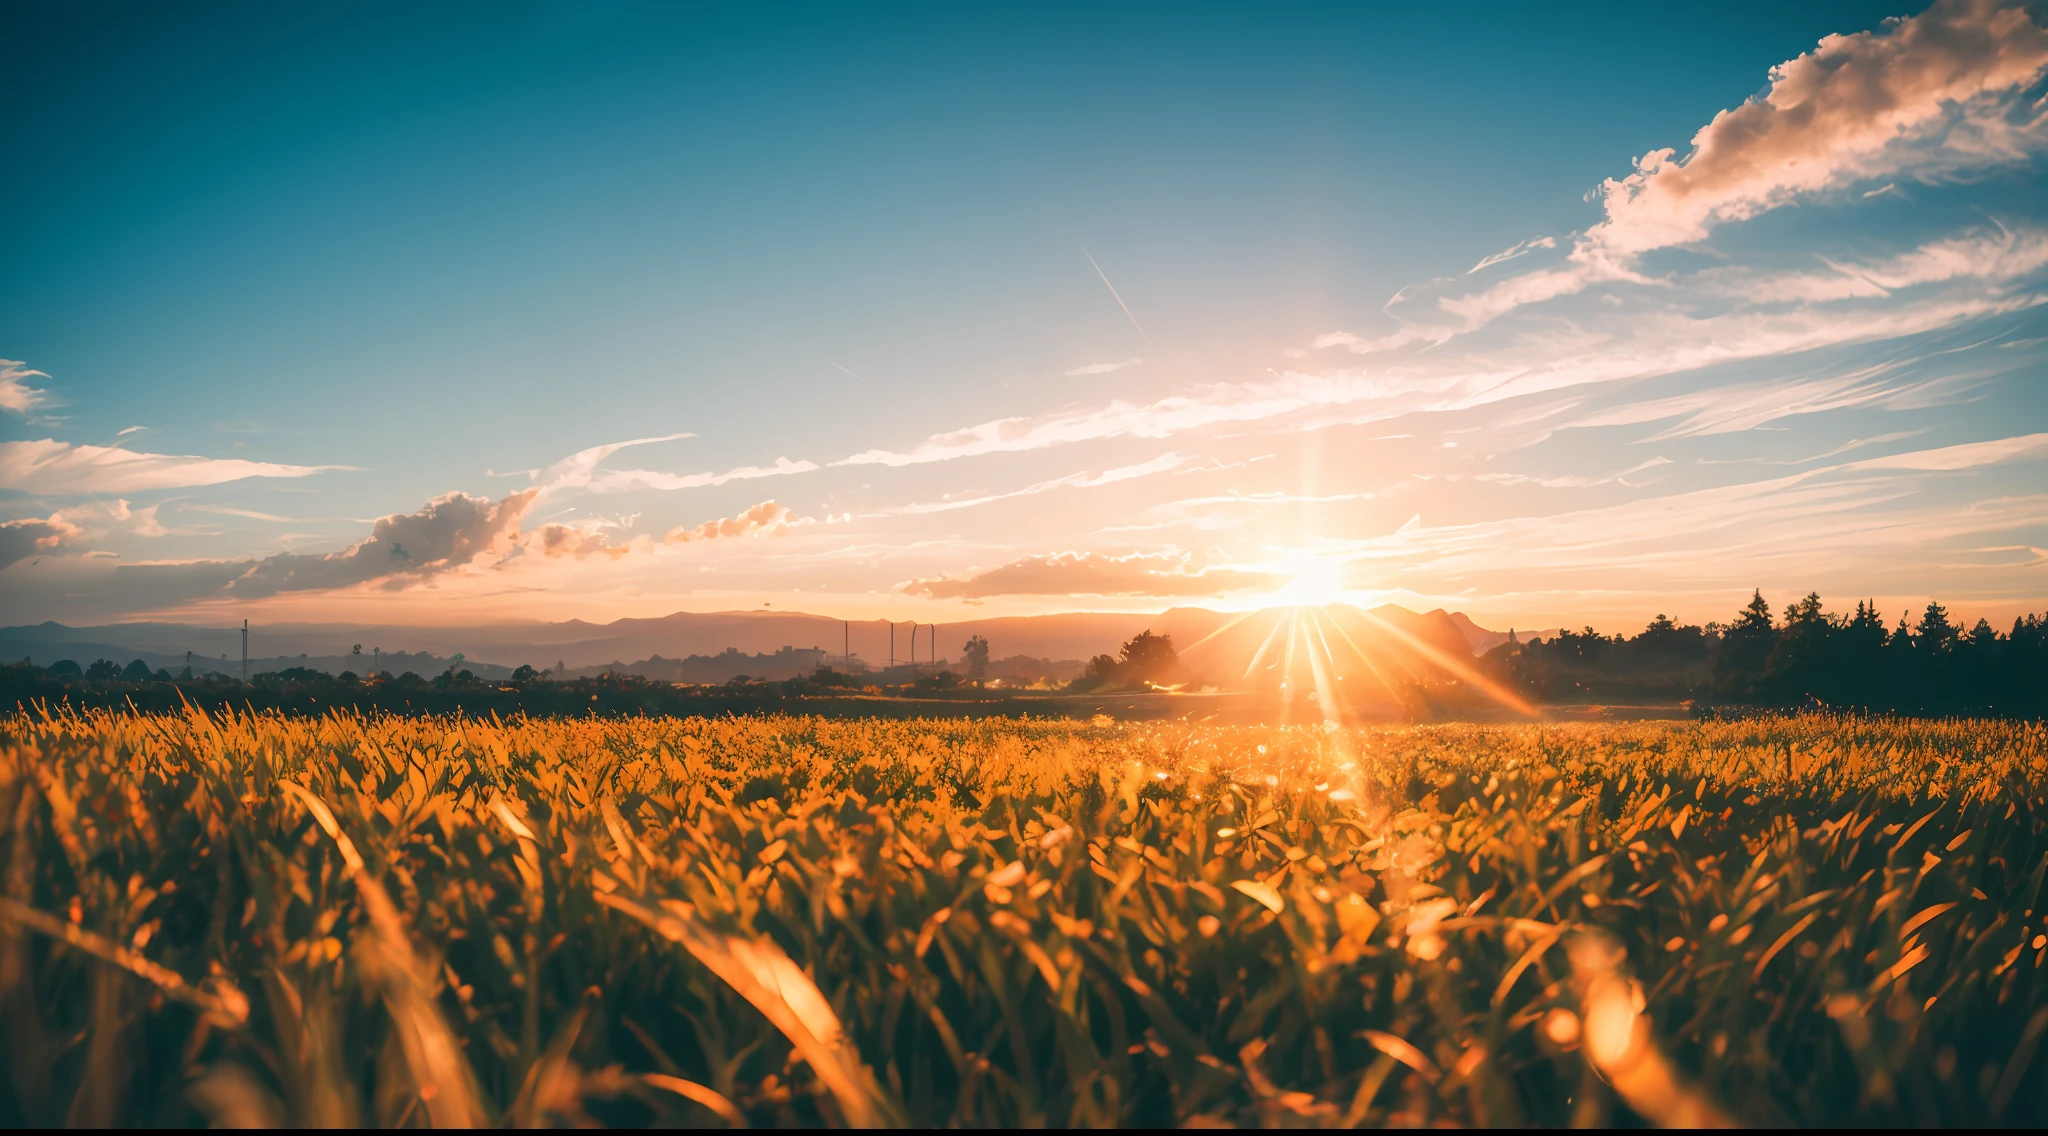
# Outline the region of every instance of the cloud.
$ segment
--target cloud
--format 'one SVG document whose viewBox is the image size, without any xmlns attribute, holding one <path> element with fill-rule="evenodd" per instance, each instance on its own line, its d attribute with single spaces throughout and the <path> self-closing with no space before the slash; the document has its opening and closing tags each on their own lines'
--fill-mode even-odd
<svg viewBox="0 0 2048 1136">
<path fill-rule="evenodd" d="M 642 489 L 672 491 L 719 486 L 732 482 L 813 472 L 822 467 L 810 461 L 794 461 L 780 456 L 772 465 L 738 467 L 722 473 L 707 472 L 685 475 L 640 469 L 599 472 L 588 481 L 588 489 L 594 493 L 618 493 Z"/>
<path fill-rule="evenodd" d="M 1929 242 L 1896 256 L 1860 263 L 1822 258 L 1829 271 L 1759 274 L 1742 271 L 1703 272 L 1702 280 L 1749 304 L 1798 303 L 1806 304 L 1888 298 L 1901 291 L 1930 284 L 1958 281 L 1981 281 L 2001 284 L 2029 279 L 2048 267 L 2048 231 L 2035 224 L 1999 225 Z"/>
<path fill-rule="evenodd" d="M 26 519 L 0 523 L 0 570 L 35 555 L 57 551 L 62 546 L 84 537 L 84 530 L 57 515 L 46 519 Z"/>
<path fill-rule="evenodd" d="M 116 447 L 77 445 L 46 439 L 38 441 L 0 442 L 0 488 L 41 495 L 76 495 L 131 492 L 212 485 L 250 478 L 295 478 L 355 467 L 339 465 L 304 466 L 241 460 L 145 453 Z"/>
<path fill-rule="evenodd" d="M 1627 480 L 1630 476 L 1673 463 L 1662 456 L 1648 459 L 1628 468 L 1604 474 L 1542 477 L 1508 473 L 1486 473 L 1475 475 L 1472 480 L 1505 484 L 1531 484 L 1545 488 L 1585 488 L 1617 483 L 1634 488 L 1639 484 Z"/>
<path fill-rule="evenodd" d="M 549 558 L 571 557 L 581 559 L 594 555 L 603 555 L 615 560 L 630 554 L 637 547 L 634 543 L 612 544 L 600 529 L 559 524 L 544 524 L 528 534 L 523 544 Z"/>
<path fill-rule="evenodd" d="M 1810 52 L 1773 68 L 1769 89 L 1740 107 L 1722 112 L 1694 136 L 1688 157 L 1674 161 L 1672 149 L 1653 151 L 1639 160 L 1635 173 L 1603 183 L 1601 194 L 1607 217 L 1587 234 L 1597 247 L 1629 255 L 1699 240 L 1716 224 L 1750 218 L 1800 198 L 1863 181 L 1909 175 L 1930 176 L 2020 160 L 2041 139 L 2038 112 L 2019 97 L 2048 67 L 2048 35 L 2023 8 L 1981 0 L 1940 0 L 1918 16 L 1891 22 L 1882 31 L 1827 36 Z"/>
<path fill-rule="evenodd" d="M 544 469 L 530 472 L 535 485 L 544 495 L 571 489 L 590 487 L 596 477 L 597 466 L 613 454 L 626 448 L 696 437 L 693 433 L 681 432 L 664 435 L 634 439 L 587 448 L 559 460 Z"/>
<path fill-rule="evenodd" d="M 1605 180 L 1597 192 L 1606 216 L 1563 248 L 1555 241 L 1526 241 L 1480 262 L 1465 277 L 1495 278 L 1482 270 L 1542 249 L 1556 252 L 1518 273 L 1469 291 L 1466 278 L 1434 281 L 1396 296 L 1388 310 L 1403 309 L 1401 330 L 1372 341 L 1338 332 L 1318 338 L 1317 347 L 1341 344 L 1360 354 L 1442 343 L 1522 307 L 1549 303 L 1604 283 L 1655 283 L 1635 267 L 1644 252 L 1702 242 L 1713 228 L 1879 178 L 1950 180 L 1982 169 L 2019 164 L 2048 145 L 2048 110 L 2027 94 L 2048 67 L 2048 33 L 2023 10 L 1983 0 L 1942 0 L 1918 16 L 1889 22 L 1883 31 L 1829 36 L 1813 51 L 1772 68 L 1768 89 L 1738 108 L 1721 112 L 1696 134 L 1685 159 L 1669 147 L 1650 151 L 1626 177 Z"/>
<path fill-rule="evenodd" d="M 1589 577 L 1641 593 L 1680 594 L 1693 587 L 1723 588 L 1761 583 L 1809 587 L 1847 578 L 1856 589 L 1879 587 L 1886 577 L 1899 578 L 1908 591 L 1923 591 L 1928 570 L 1951 566 L 1966 550 L 1950 547 L 2048 527 L 2048 495 L 2020 493 L 1970 502 L 1931 491 L 1945 476 L 1987 474 L 1996 467 L 2048 459 L 2048 434 L 2029 434 L 1860 460 L 1759 481 L 1694 490 L 1585 510 L 1428 528 L 1405 526 L 1395 534 L 1346 544 L 1353 560 L 1376 563 L 1376 578 L 1423 593 L 1585 591 Z M 1988 571 L 2008 571 L 2012 565 L 1993 559 L 1970 566 Z M 2022 576 L 2010 582 L 2035 587 Z"/>
<path fill-rule="evenodd" d="M 1186 553 L 1134 553 L 1120 557 L 1081 552 L 1063 552 L 1027 557 L 965 579 L 917 579 L 899 586 L 902 592 L 939 599 L 952 598 L 972 599 L 1008 595 L 1189 597 L 1223 595 L 1234 592 L 1278 587 L 1284 580 L 1270 573 L 1237 570 L 1219 566 L 1196 568 Z"/>
<path fill-rule="evenodd" d="M 1824 460 L 1861 448 L 1911 438 L 1925 433 L 1932 427 L 1924 427 L 1916 430 L 1891 432 L 1866 438 L 1854 438 L 1819 454 L 1797 459 L 1740 458 L 1736 459 L 1700 459 L 1698 465 L 1729 465 L 1752 464 L 1772 466 L 1796 466 Z"/>
<path fill-rule="evenodd" d="M 1521 242 L 1501 252 L 1484 257 L 1471 268 L 1467 270 L 1466 275 L 1470 275 L 1538 249 L 1553 249 L 1557 247 L 1557 239 L 1550 235 Z M 1326 345 L 1319 339 L 1316 345 L 1321 347 Z"/>
<path fill-rule="evenodd" d="M 376 521 L 370 537 L 343 551 L 325 555 L 283 553 L 260 559 L 124 566 L 116 569 L 116 578 L 125 577 L 140 587 L 168 586 L 191 597 L 223 593 L 241 599 L 263 598 L 283 592 L 341 589 L 380 581 L 390 588 L 404 588 L 485 560 L 499 559 L 514 549 L 520 522 L 539 492 L 529 488 L 496 501 L 457 492 L 436 498 L 414 513 L 388 515 Z"/>
<path fill-rule="evenodd" d="M 88 535 L 95 538 L 115 532 L 146 538 L 163 537 L 171 532 L 160 523 L 158 514 L 161 504 L 139 508 L 133 507 L 126 498 L 88 502 L 61 510 L 53 518 L 78 526 Z"/>
<path fill-rule="evenodd" d="M 1830 468 L 1837 470 L 1901 470 L 1938 472 L 1967 470 L 2014 461 L 2048 458 L 2048 433 L 2036 433 L 1860 460 Z"/>
<path fill-rule="evenodd" d="M 1065 375 L 1072 377 L 1092 376 L 1109 374 L 1130 367 L 1141 364 L 1146 361 L 1140 357 L 1133 356 L 1120 361 L 1095 363 L 1066 371 Z"/>
<path fill-rule="evenodd" d="M 732 517 L 710 520 L 693 527 L 678 526 L 663 537 L 663 544 L 676 544 L 723 538 L 773 535 L 805 522 L 786 507 L 772 500 L 759 503 Z"/>
<path fill-rule="evenodd" d="M 1077 473 L 1036 483 L 1017 490 L 955 500 L 907 505 L 891 511 L 911 515 L 945 512 L 968 508 L 1005 500 L 1035 495 L 1061 488 L 1089 488 L 1134 479 L 1172 470 L 1186 460 L 1178 454 L 1168 453 L 1148 461 L 1105 471 L 1101 474 Z"/>
<path fill-rule="evenodd" d="M 0 410 L 22 415 L 49 403 L 48 392 L 29 385 L 26 380 L 32 377 L 48 378 L 43 372 L 27 369 L 21 361 L 0 359 Z"/>
<path fill-rule="evenodd" d="M 387 515 L 374 523 L 372 536 L 347 550 L 323 556 L 282 554 L 258 561 L 229 585 L 237 596 L 258 597 L 285 591 L 329 589 L 386 579 L 400 586 L 464 567 L 484 557 L 505 554 L 518 532 L 520 519 L 536 498 L 536 490 L 525 490 L 496 501 L 459 492 L 437 497 L 416 513 Z"/>
<path fill-rule="evenodd" d="M 1162 438 L 1188 430 L 1231 421 L 1254 421 L 1286 413 L 1306 405 L 1295 392 L 1256 385 L 1234 385 L 1218 388 L 1200 397 L 1174 396 L 1144 405 L 1118 400 L 1101 407 L 1032 419 L 1021 417 L 1000 419 L 959 430 L 932 436 L 908 452 L 868 450 L 831 464 L 838 466 L 878 465 L 900 467 L 999 453 L 1032 451 L 1089 441 L 1127 436 Z"/>
</svg>

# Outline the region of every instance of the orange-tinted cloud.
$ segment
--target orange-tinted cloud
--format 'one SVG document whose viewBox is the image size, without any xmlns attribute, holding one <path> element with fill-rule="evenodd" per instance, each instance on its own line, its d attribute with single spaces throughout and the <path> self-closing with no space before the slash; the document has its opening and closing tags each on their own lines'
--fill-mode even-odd
<svg viewBox="0 0 2048 1136">
<path fill-rule="evenodd" d="M 2001 96 L 2016 96 L 2048 67 L 2048 34 L 2023 7 L 1986 0 L 1941 0 L 1919 15 L 1899 21 L 1883 31 L 1827 36 L 1816 49 L 1776 67 L 1767 93 L 1722 113 L 1695 135 L 1688 158 L 1674 162 L 1672 149 L 1653 151 L 1640 160 L 1636 174 L 1604 183 L 1607 219 L 1589 233 L 1597 244 L 1626 254 L 1698 240 L 1714 223 L 1749 218 L 1806 194 L 1900 173 L 1998 164 L 2023 159 L 2026 149 L 2014 135 L 2036 130 L 2034 123 L 2011 121 Z"/>
<path fill-rule="evenodd" d="M 721 538 L 768 535 L 781 532 L 803 522 L 788 508 L 770 499 L 759 503 L 732 517 L 709 520 L 693 527 L 680 525 L 665 535 L 663 542 L 669 545 Z"/>
<path fill-rule="evenodd" d="M 63 545 L 83 537 L 85 530 L 64 520 L 60 514 L 46 519 L 27 519 L 0 523 L 0 569 L 40 553 L 56 551 Z"/>
<path fill-rule="evenodd" d="M 600 554 L 616 560 L 632 552 L 632 544 L 612 545 L 602 531 L 560 524 L 545 524 L 534 530 L 527 538 L 527 545 L 552 558 L 571 557 L 579 559 Z"/>
</svg>

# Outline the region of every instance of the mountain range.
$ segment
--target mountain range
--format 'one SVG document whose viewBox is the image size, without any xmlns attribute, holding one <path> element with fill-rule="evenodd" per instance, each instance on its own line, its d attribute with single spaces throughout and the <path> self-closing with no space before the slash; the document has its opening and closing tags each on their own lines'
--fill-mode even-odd
<svg viewBox="0 0 2048 1136">
<path fill-rule="evenodd" d="M 817 648 L 833 659 L 848 653 L 872 668 L 898 662 L 956 661 L 970 636 L 987 638 L 994 658 L 1021 656 L 1077 664 L 1097 654 L 1115 654 L 1121 644 L 1146 630 L 1172 637 L 1180 649 L 1201 654 L 1212 642 L 1240 639 L 1275 618 L 1270 613 L 1229 613 L 1179 606 L 1157 614 L 1083 612 L 959 621 L 941 624 L 844 621 L 804 613 L 764 611 L 680 612 L 656 618 L 626 618 L 609 623 L 521 621 L 457 627 L 286 623 L 250 628 L 251 669 L 255 674 L 300 665 L 322 670 L 412 670 L 423 675 L 443 669 L 458 657 L 481 677 L 496 678 L 521 664 L 578 671 L 654 658 L 774 653 L 785 647 Z M 191 651 L 195 669 L 239 670 L 241 628 L 155 621 L 82 627 L 48 623 L 0 628 L 0 659 L 49 662 L 141 659 L 151 667 L 181 668 Z M 1508 635 L 1481 627 L 1463 614 L 1436 610 L 1420 614 L 1392 604 L 1368 612 L 1365 627 L 1394 626 L 1460 658 L 1470 658 L 1504 641 Z M 1523 640 L 1555 633 L 1522 634 Z"/>
</svg>

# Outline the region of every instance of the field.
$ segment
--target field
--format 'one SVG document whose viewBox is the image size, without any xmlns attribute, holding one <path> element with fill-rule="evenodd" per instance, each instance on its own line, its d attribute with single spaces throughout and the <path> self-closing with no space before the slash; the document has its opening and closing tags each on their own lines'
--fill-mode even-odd
<svg viewBox="0 0 2048 1136">
<path fill-rule="evenodd" d="M 0 1122 L 11 1124 L 1199 1125 L 2048 1124 L 2044 799 L 2048 733 L 2041 725 L 1798 717 L 1729 722 L 1325 729 L 997 720 L 219 718 L 98 712 L 0 721 Z"/>
</svg>

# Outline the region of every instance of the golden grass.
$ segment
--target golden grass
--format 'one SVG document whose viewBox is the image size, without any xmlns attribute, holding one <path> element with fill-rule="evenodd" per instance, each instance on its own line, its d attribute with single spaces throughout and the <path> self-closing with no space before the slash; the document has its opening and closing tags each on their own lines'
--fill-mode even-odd
<svg viewBox="0 0 2048 1136">
<path fill-rule="evenodd" d="M 2045 782 L 2048 728 L 2021 724 L 1774 718 L 1733 723 L 1327 729 L 1032 721 L 295 719 L 18 714 L 0 723 L 0 1026 L 10 1040 L 0 1118 L 11 1123 L 965 1125 L 1578 1123 L 2033 1124 L 2048 1120 L 2035 1051 L 2048 1028 Z"/>
</svg>

